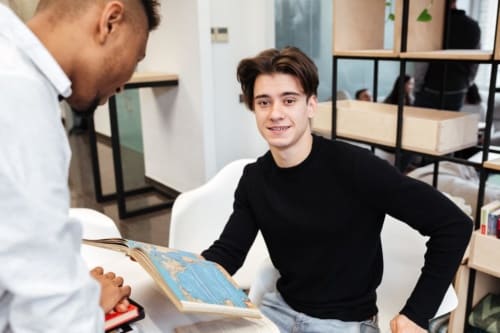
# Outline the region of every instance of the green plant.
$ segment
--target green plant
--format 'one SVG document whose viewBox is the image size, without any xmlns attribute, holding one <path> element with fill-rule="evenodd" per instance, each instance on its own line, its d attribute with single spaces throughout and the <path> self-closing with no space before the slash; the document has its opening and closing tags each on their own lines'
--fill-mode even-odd
<svg viewBox="0 0 500 333">
<path fill-rule="evenodd" d="M 432 20 L 432 16 L 430 15 L 429 11 L 432 7 L 434 2 L 434 0 L 430 0 L 430 2 L 426 8 L 421 12 L 417 18 L 417 21 L 422 22 L 428 22 Z"/>
<path fill-rule="evenodd" d="M 426 8 L 424 8 L 420 14 L 418 16 L 416 20 L 420 22 L 428 22 L 432 20 L 432 16 L 429 11 L 430 11 L 434 3 L 434 0 L 430 0 L 430 1 Z M 387 20 L 394 21 L 395 19 L 395 14 L 391 11 L 390 11 L 387 17 Z M 392 0 L 389 0 L 385 2 L 385 6 L 390 8 L 391 9 L 392 9 Z"/>
</svg>

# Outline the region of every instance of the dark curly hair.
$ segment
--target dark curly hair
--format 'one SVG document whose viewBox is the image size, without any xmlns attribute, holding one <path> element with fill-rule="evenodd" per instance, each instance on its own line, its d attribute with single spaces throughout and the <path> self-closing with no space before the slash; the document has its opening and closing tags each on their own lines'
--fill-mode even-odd
<svg viewBox="0 0 500 333">
<path fill-rule="evenodd" d="M 157 0 L 141 0 L 142 4 L 144 8 L 145 12 L 148 22 L 148 28 L 150 31 L 153 30 L 159 25 L 160 21 L 160 16 L 158 10 L 159 12 L 160 2 Z"/>
</svg>

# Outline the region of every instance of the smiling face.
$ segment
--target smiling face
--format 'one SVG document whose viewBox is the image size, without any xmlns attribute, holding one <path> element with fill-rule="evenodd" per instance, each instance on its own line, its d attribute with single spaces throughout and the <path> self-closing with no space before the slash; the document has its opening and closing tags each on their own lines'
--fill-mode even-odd
<svg viewBox="0 0 500 333">
<path fill-rule="evenodd" d="M 309 120 L 313 117 L 317 103 L 316 96 L 306 97 L 298 79 L 292 75 L 280 73 L 273 74 L 261 74 L 256 78 L 254 86 L 254 110 L 259 131 L 268 144 L 275 161 L 281 166 L 293 166 L 303 161 L 308 155 L 312 146 L 312 138 Z"/>
</svg>

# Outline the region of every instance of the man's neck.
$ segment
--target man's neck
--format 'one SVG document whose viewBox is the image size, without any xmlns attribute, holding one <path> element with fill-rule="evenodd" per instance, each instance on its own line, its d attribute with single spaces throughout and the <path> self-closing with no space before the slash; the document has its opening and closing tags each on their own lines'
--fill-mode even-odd
<svg viewBox="0 0 500 333">
<path fill-rule="evenodd" d="M 303 162 L 307 158 L 311 152 L 312 148 L 313 138 L 309 131 L 301 140 L 300 144 L 297 144 L 293 146 L 281 149 L 280 148 L 270 147 L 271 154 L 276 164 L 281 168 L 288 168 L 296 166 Z"/>
<path fill-rule="evenodd" d="M 77 41 L 76 41 L 71 37 L 73 28 L 69 26 L 65 29 L 60 30 L 60 26 L 51 26 L 51 21 L 36 15 L 26 23 L 28 27 L 40 41 L 61 67 L 68 77 L 71 77 L 72 69 L 72 60 L 75 53 L 73 48 L 77 45 L 82 45 Z"/>
</svg>

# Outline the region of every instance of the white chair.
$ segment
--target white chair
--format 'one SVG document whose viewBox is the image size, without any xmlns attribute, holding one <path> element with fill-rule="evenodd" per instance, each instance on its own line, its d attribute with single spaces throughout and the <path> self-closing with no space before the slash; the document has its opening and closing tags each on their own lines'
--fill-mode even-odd
<svg viewBox="0 0 500 333">
<path fill-rule="evenodd" d="M 81 224 L 83 228 L 83 238 L 91 239 L 108 238 L 117 238 L 122 237 L 116 225 L 112 219 L 104 214 L 92 209 L 84 208 L 71 208 L 69 211 L 69 216 L 74 219 L 78 220 Z"/>
<path fill-rule="evenodd" d="M 389 322 L 402 308 L 414 287 L 420 274 L 420 270 L 424 263 L 425 243 L 427 239 L 403 223 L 387 215 L 382 233 L 382 243 L 384 255 L 384 274 L 381 284 L 377 290 L 377 305 L 379 310 L 378 317 L 379 326 L 382 333 L 390 332 Z M 258 276 L 250 288 L 249 297 L 258 307 L 265 293 L 275 290 L 276 284 L 279 274 L 268 258 L 261 265 Z M 458 299 L 454 289 L 450 286 L 435 316 L 437 317 L 452 311 L 458 306 Z"/>
<path fill-rule="evenodd" d="M 234 193 L 245 166 L 255 161 L 254 159 L 241 159 L 230 163 L 222 169 L 211 179 L 205 184 L 195 189 L 183 193 L 177 197 L 172 208 L 170 225 L 169 242 L 167 246 L 192 252 L 199 253 L 208 248 L 220 235 L 233 209 Z M 233 277 L 240 286 L 245 289 L 249 288 L 256 274 L 257 269 L 262 260 L 268 256 L 268 252 L 260 232 L 257 237 L 249 252 L 243 265 Z"/>
<path fill-rule="evenodd" d="M 377 290 L 378 300 L 377 305 L 379 309 L 379 326 L 382 332 L 390 332 L 389 325 L 390 320 L 401 310 L 414 287 L 421 272 L 421 269 L 424 264 L 424 256 L 426 249 L 426 243 L 428 238 L 424 237 L 404 223 L 397 220 L 387 215 L 385 219 L 384 226 L 382 232 L 382 242 L 384 257 L 384 274 L 381 284 Z M 454 288 L 450 286 L 435 316 L 437 317 L 452 311 L 458 306 L 458 299 Z"/>
<path fill-rule="evenodd" d="M 351 99 L 351 97 L 349 93 L 345 90 L 338 90 L 336 96 L 337 100 L 347 100 Z"/>
</svg>

